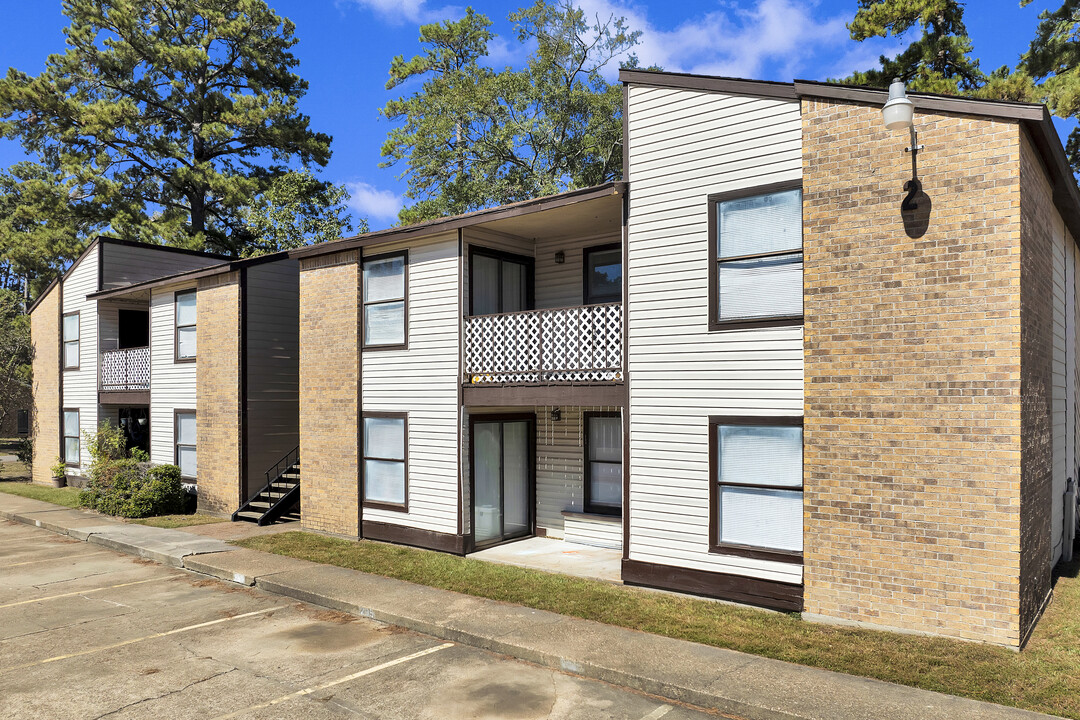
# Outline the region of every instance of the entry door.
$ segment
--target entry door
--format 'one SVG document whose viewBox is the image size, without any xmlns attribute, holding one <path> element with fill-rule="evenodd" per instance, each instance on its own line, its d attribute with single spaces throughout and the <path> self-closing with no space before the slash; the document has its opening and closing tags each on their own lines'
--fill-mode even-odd
<svg viewBox="0 0 1080 720">
<path fill-rule="evenodd" d="M 473 488 L 473 523 L 474 541 L 477 548 L 533 534 L 533 461 L 532 443 L 534 420 L 528 417 L 516 417 L 512 419 L 474 420 L 473 427 L 472 460 Z"/>
</svg>

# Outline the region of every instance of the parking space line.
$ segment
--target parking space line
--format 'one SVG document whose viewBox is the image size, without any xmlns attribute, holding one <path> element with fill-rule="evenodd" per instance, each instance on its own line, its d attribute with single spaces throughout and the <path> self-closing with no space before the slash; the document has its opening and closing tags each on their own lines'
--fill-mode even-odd
<svg viewBox="0 0 1080 720">
<path fill-rule="evenodd" d="M 44 558 L 36 560 L 17 563 L 13 563 L 8 565 L 0 565 L 0 570 L 4 570 L 9 568 L 58 560 L 65 560 L 86 557 L 93 555 L 100 555 L 103 553 L 99 552 L 89 553 L 79 555 L 67 556 L 59 556 L 51 558 Z"/>
<path fill-rule="evenodd" d="M 174 578 L 179 576 L 171 575 L 166 577 L 149 579 L 118 584 L 106 587 L 94 588 L 38 598 L 0 605 L 0 609 L 38 602 L 40 602 L 79 595 L 84 595 L 99 592 L 106 590 L 165 580 Z M 80 578 L 72 578 L 72 580 L 76 580 Z"/>
<path fill-rule="evenodd" d="M 0 669 L 0 673 L 47 664 L 61 660 L 113 649 L 140 642 L 216 625 L 222 623 L 267 613 L 282 609 L 288 606 L 279 606 L 228 617 L 153 634 L 104 646 L 89 649 L 73 653 L 52 657 L 47 659 Z"/>
<path fill-rule="evenodd" d="M 453 642 L 444 644 L 424 650 L 390 661 L 381 664 L 323 684 L 303 689 L 287 695 L 282 696 L 266 702 L 254 705 L 214 718 L 213 720 L 226 720 L 236 717 L 242 713 L 262 709 L 283 703 L 293 699 L 309 695 L 315 692 L 360 678 L 393 666 L 399 665 L 442 650 L 454 646 Z"/>
<path fill-rule="evenodd" d="M 641 720 L 658 720 L 664 716 L 673 709 L 671 705 L 662 705 L 642 718 Z"/>
</svg>

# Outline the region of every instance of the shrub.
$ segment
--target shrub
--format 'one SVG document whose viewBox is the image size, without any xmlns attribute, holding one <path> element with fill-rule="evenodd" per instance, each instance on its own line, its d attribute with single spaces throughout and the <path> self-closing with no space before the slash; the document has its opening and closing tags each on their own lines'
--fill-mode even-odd
<svg viewBox="0 0 1080 720">
<path fill-rule="evenodd" d="M 33 456 L 33 441 L 31 437 L 20 438 L 16 452 L 17 461 L 30 465 L 31 465 Z"/>
<path fill-rule="evenodd" d="M 87 445 L 92 459 L 88 483 L 79 496 L 79 506 L 94 509 L 107 514 L 131 518 L 180 513 L 184 510 L 185 496 L 181 483 L 179 467 L 172 465 L 150 466 L 146 453 L 136 450 L 127 456 L 123 434 L 120 429 L 103 422 L 97 433 L 87 435 Z"/>
</svg>

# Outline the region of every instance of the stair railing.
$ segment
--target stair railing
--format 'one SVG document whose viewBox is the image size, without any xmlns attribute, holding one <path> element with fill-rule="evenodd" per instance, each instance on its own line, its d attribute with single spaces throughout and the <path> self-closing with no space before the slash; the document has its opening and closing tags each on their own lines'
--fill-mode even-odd
<svg viewBox="0 0 1080 720">
<path fill-rule="evenodd" d="M 300 461 L 300 447 L 297 446 L 282 458 L 265 473 L 266 481 L 266 485 L 258 492 L 246 501 L 237 511 L 232 514 L 231 519 L 235 521 L 240 511 L 256 498 L 265 493 L 271 493 L 273 485 L 280 477 L 284 472 Z M 272 509 L 276 503 L 271 504 Z"/>
</svg>

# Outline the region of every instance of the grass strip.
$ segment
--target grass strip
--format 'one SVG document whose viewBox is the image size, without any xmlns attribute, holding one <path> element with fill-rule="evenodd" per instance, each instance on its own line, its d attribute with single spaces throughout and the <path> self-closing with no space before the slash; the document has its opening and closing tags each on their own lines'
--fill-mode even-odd
<svg viewBox="0 0 1080 720">
<path fill-rule="evenodd" d="M 130 522 L 147 526 L 170 529 L 218 523 L 227 521 L 227 519 L 203 514 L 177 514 L 127 520 Z"/>
<path fill-rule="evenodd" d="M 70 508 L 78 508 L 78 500 L 79 490 L 71 487 L 57 488 L 34 484 L 24 481 L 0 480 L 0 492 L 52 503 Z"/>
<path fill-rule="evenodd" d="M 1080 720 L 1080 580 L 1076 579 L 1080 563 L 1074 562 L 1056 580 L 1054 600 L 1023 652 L 962 641 L 825 625 L 803 621 L 797 614 L 783 614 L 475 560 L 424 550 L 369 541 L 352 541 L 293 531 L 236 541 L 238 546 L 366 572 L 457 592 L 786 661 Z"/>
</svg>

